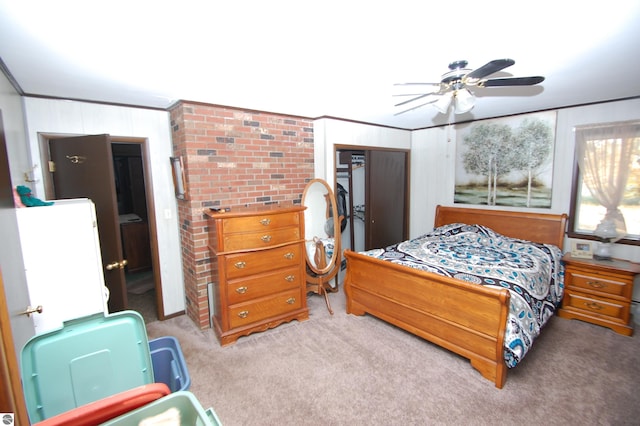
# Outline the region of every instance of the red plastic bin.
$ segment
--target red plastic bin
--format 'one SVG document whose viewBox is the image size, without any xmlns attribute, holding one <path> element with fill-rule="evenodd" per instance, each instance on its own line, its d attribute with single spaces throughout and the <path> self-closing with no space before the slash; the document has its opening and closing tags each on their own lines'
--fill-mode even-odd
<svg viewBox="0 0 640 426">
<path fill-rule="evenodd" d="M 107 421 L 146 405 L 171 393 L 169 387 L 163 383 L 155 383 L 137 387 L 78 407 L 46 419 L 33 425 L 36 426 L 66 426 L 70 425 L 79 426 L 93 426 Z"/>
</svg>

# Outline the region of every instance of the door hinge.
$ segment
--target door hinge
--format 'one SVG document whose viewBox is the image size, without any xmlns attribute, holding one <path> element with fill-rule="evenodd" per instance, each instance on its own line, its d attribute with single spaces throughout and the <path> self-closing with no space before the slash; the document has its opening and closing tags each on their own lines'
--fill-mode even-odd
<svg viewBox="0 0 640 426">
<path fill-rule="evenodd" d="M 55 172 L 56 170 L 55 162 L 51 161 L 48 161 L 48 168 L 51 173 Z"/>
</svg>

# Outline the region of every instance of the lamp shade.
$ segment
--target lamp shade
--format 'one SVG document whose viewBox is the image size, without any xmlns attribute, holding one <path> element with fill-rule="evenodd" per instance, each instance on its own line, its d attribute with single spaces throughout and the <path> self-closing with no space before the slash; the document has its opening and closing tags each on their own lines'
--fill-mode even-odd
<svg viewBox="0 0 640 426">
<path fill-rule="evenodd" d="M 624 216 L 618 208 L 608 208 L 604 217 L 594 231 L 594 235 L 605 241 L 612 243 L 617 241 L 625 237 L 627 233 L 627 230 Z"/>
<path fill-rule="evenodd" d="M 452 92 L 448 92 L 448 93 L 443 94 L 436 102 L 432 104 L 440 113 L 445 114 L 446 114 L 449 108 L 451 101 L 453 97 L 453 93 Z"/>
<path fill-rule="evenodd" d="M 615 224 L 613 221 L 605 219 L 598 224 L 594 232 L 594 234 L 603 240 L 609 241 L 617 238 L 618 235 Z"/>
<path fill-rule="evenodd" d="M 468 89 L 463 89 L 455 92 L 455 114 L 461 114 L 470 111 L 474 107 L 475 103 L 475 98 Z"/>
</svg>

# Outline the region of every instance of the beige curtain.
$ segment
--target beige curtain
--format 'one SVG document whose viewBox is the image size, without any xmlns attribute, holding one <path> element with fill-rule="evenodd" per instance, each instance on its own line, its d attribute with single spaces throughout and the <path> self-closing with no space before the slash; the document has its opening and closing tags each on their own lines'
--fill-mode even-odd
<svg viewBox="0 0 640 426">
<path fill-rule="evenodd" d="M 631 122 L 611 123 L 600 125 L 584 126 L 576 128 L 576 143 L 577 157 L 583 181 L 595 199 L 607 209 L 605 216 L 594 233 L 601 236 L 606 234 L 611 242 L 623 238 L 626 234 L 626 226 L 623 214 L 618 208 L 623 198 L 633 158 L 633 153 L 637 152 L 640 138 L 640 120 Z"/>
</svg>

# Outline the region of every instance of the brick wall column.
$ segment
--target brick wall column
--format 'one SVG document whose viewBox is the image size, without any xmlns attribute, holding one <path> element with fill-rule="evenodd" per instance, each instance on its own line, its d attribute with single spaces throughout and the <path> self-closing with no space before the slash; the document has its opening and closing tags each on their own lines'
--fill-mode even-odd
<svg viewBox="0 0 640 426">
<path fill-rule="evenodd" d="M 188 192 L 188 200 L 178 200 L 178 206 L 187 315 L 201 328 L 209 327 L 207 284 L 214 280 L 216 263 L 211 261 L 207 236 L 207 222 L 203 212 L 210 207 L 228 207 L 289 201 L 299 202 L 306 183 L 314 177 L 313 125 L 310 119 L 196 103 L 180 102 L 170 110 L 174 156 L 182 156 Z"/>
</svg>

